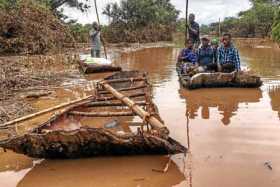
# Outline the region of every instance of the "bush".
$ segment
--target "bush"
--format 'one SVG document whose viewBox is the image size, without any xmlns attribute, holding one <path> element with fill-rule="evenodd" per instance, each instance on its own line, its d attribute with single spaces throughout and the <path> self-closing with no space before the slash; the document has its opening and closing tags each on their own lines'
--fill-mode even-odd
<svg viewBox="0 0 280 187">
<path fill-rule="evenodd" d="M 64 43 L 73 43 L 74 40 L 70 32 L 69 28 L 62 23 L 50 10 L 43 6 L 40 6 L 32 1 L 17 1 L 17 7 L 9 8 L 3 8 L 0 12 L 0 53 L 21 53 L 38 54 L 45 53 L 51 50 L 60 48 L 64 47 Z M 2 4 L 3 6 L 3 0 L 1 0 Z"/>
</svg>

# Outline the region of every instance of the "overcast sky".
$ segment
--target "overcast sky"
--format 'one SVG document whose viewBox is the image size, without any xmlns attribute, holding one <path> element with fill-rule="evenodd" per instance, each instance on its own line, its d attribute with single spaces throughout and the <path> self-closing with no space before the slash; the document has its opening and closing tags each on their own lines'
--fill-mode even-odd
<svg viewBox="0 0 280 187">
<path fill-rule="evenodd" d="M 236 16 L 238 12 L 249 9 L 251 5 L 250 6 L 249 0 L 189 0 L 189 11 L 196 14 L 197 20 L 200 24 L 206 24 L 220 20 L 219 17 L 222 19 L 229 16 Z M 86 23 L 91 23 L 96 20 L 96 16 L 94 10 L 94 5 L 93 0 L 90 0 L 92 8 L 85 14 L 65 8 L 66 14 L 73 19 L 77 19 L 81 23 L 85 24 Z M 107 23 L 107 18 L 103 15 L 101 13 L 105 5 L 110 2 L 118 2 L 121 0 L 97 0 L 98 7 L 100 14 L 102 24 Z M 171 0 L 171 1 L 181 13 L 180 17 L 184 17 L 185 13 L 185 0 Z"/>
</svg>

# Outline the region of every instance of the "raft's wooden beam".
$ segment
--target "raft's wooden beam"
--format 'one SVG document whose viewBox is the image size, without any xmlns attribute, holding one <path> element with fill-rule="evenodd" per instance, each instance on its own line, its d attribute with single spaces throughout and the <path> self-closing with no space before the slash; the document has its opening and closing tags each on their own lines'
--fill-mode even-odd
<svg viewBox="0 0 280 187">
<path fill-rule="evenodd" d="M 115 107 L 120 106 L 127 106 L 123 103 L 113 103 L 109 101 L 102 101 L 100 102 L 95 102 L 89 103 L 84 106 L 89 107 L 112 107 L 117 106 Z M 140 101 L 135 103 L 138 105 L 141 106 L 145 106 L 148 104 L 144 101 Z"/>
<path fill-rule="evenodd" d="M 129 116 L 135 116 L 137 115 L 133 112 L 84 112 L 73 111 L 68 113 L 68 114 L 73 115 L 88 117 L 112 117 Z"/>
<path fill-rule="evenodd" d="M 117 98 L 114 96 L 112 97 L 107 97 L 101 98 L 97 98 L 97 101 L 106 101 L 119 100 L 119 98 Z M 132 98 L 141 97 L 142 97 L 146 95 L 145 93 L 138 93 L 134 94 L 131 94 L 126 97 Z"/>
<path fill-rule="evenodd" d="M 142 77 L 138 77 L 134 78 L 125 78 L 119 79 L 107 80 L 103 81 L 106 82 L 108 84 L 115 83 L 130 82 L 136 82 L 143 81 L 147 81 L 147 79 Z"/>
<path fill-rule="evenodd" d="M 169 134 L 169 131 L 165 125 L 152 115 L 143 109 L 132 100 L 130 98 L 119 92 L 111 86 L 109 85 L 107 81 L 103 81 L 99 83 L 104 87 L 104 89 L 112 93 L 116 98 L 120 100 L 124 103 L 129 107 L 131 108 L 133 112 L 134 112 L 145 121 L 149 122 L 152 127 L 153 128 L 157 130 L 162 134 L 167 135 Z"/>
<path fill-rule="evenodd" d="M 119 91 L 129 91 L 141 89 L 147 88 L 147 85 L 141 85 L 143 86 L 139 86 L 127 88 L 123 88 L 116 90 Z M 112 94 L 110 92 L 106 91 L 100 91 L 97 93 L 102 94 Z"/>
</svg>

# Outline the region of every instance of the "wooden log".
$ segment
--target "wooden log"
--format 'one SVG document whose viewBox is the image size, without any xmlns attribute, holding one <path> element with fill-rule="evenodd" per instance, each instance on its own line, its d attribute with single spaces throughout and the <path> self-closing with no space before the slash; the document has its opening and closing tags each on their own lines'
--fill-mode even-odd
<svg viewBox="0 0 280 187">
<path fill-rule="evenodd" d="M 134 90 L 147 88 L 147 85 L 141 85 L 143 86 L 139 86 L 126 88 L 117 89 L 117 91 L 130 91 Z M 110 92 L 106 91 L 100 91 L 97 93 L 102 94 L 112 94 Z"/>
<path fill-rule="evenodd" d="M 109 97 L 97 98 L 97 101 L 106 101 L 119 100 L 119 99 L 114 96 L 113 97 Z M 138 93 L 134 94 L 131 94 L 126 97 L 132 98 L 141 97 L 145 96 L 145 93 Z"/>
<path fill-rule="evenodd" d="M 74 115 L 88 117 L 112 117 L 129 116 L 135 116 L 136 114 L 132 112 L 83 112 L 74 111 L 67 113 L 70 115 Z"/>
<path fill-rule="evenodd" d="M 95 102 L 89 103 L 84 106 L 89 107 L 112 107 L 117 106 L 115 107 L 120 106 L 127 106 L 123 103 L 113 103 L 109 101 L 102 101 L 100 102 Z M 140 101 L 135 103 L 140 106 L 144 106 L 148 104 L 144 101 Z"/>
<path fill-rule="evenodd" d="M 61 104 L 51 108 L 43 110 L 39 112 L 28 115 L 11 121 L 4 124 L 0 125 L 0 128 L 3 128 L 11 126 L 17 123 L 25 121 L 41 115 L 63 108 L 68 107 L 68 106 L 80 103 L 85 102 L 85 105 L 91 99 L 93 99 L 93 96 L 91 95 L 86 97 L 65 103 Z"/>
<path fill-rule="evenodd" d="M 116 98 L 120 100 L 128 106 L 140 117 L 144 120 L 148 122 L 149 122 L 152 127 L 153 128 L 157 130 L 162 134 L 167 135 L 169 134 L 169 131 L 165 125 L 156 118 L 147 112 L 139 106 L 132 100 L 128 97 L 119 92 L 111 86 L 105 81 L 106 82 L 100 82 L 100 83 L 104 88 L 105 89 L 113 94 Z"/>
<path fill-rule="evenodd" d="M 148 79 L 141 77 L 138 77 L 134 78 L 124 78 L 120 79 L 106 80 L 102 82 L 104 83 L 108 83 L 106 84 L 115 83 L 130 82 L 134 82 L 145 81 Z"/>
</svg>

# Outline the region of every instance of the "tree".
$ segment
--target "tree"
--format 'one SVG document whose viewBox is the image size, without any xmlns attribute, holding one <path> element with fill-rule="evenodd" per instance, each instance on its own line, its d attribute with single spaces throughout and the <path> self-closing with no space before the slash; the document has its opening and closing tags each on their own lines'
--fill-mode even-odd
<svg viewBox="0 0 280 187">
<path fill-rule="evenodd" d="M 89 0 L 83 0 L 85 1 L 79 0 L 29 0 L 31 1 L 47 8 L 53 12 L 57 17 L 65 19 L 67 18 L 63 13 L 63 6 L 69 6 L 67 7 L 75 8 L 83 12 L 87 10 L 87 9 L 91 7 L 88 4 Z M 19 3 L 25 1 L 23 0 L 0 0 L 0 8 L 15 8 L 15 6 Z"/>
<path fill-rule="evenodd" d="M 170 2 L 170 0 L 122 0 L 119 4 L 115 3 L 108 4 L 104 9 L 103 14 L 107 16 L 110 20 L 110 26 L 112 30 L 111 36 L 114 35 L 120 39 L 137 41 L 142 40 L 156 40 L 161 39 L 164 33 L 169 39 L 173 29 L 175 30 L 176 23 L 179 13 L 175 8 Z"/>
<path fill-rule="evenodd" d="M 280 42 L 280 9 L 279 6 L 276 10 L 274 21 L 274 24 L 272 30 L 272 37 L 275 41 Z"/>
</svg>

